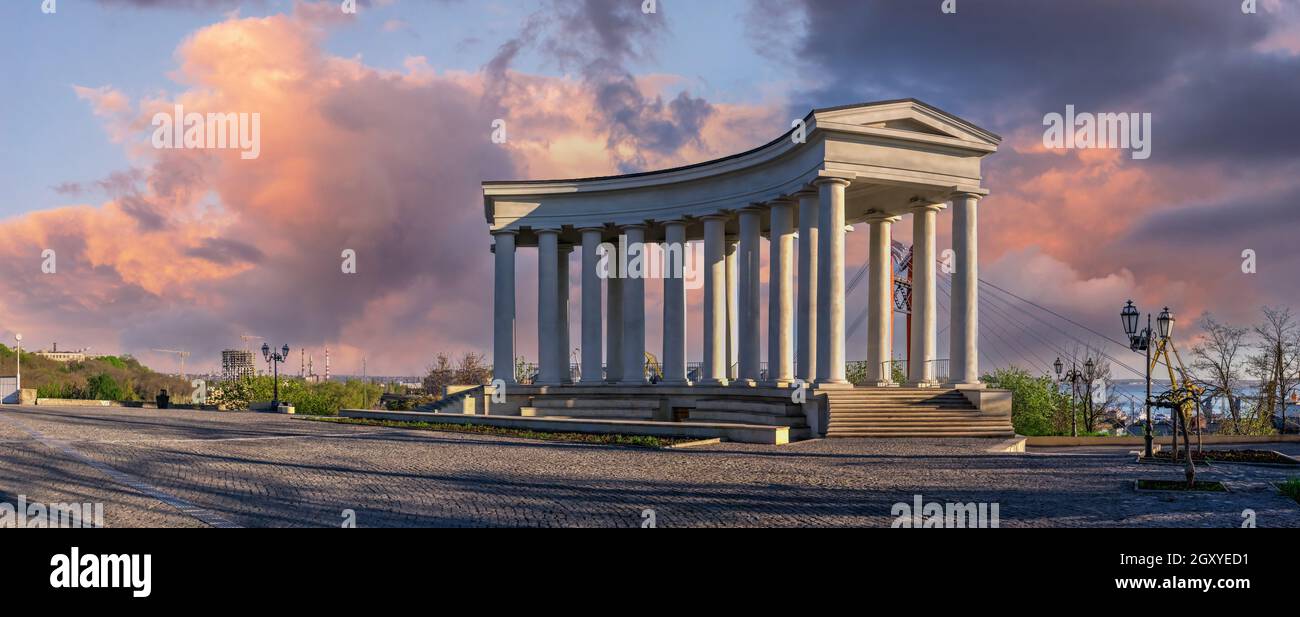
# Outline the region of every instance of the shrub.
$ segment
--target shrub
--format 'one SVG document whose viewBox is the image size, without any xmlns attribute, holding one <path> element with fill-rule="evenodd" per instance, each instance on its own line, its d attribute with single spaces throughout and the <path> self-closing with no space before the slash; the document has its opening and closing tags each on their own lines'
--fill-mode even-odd
<svg viewBox="0 0 1300 617">
<path fill-rule="evenodd" d="M 1001 369 L 983 376 L 982 381 L 991 387 L 1009 390 L 1013 393 L 1012 416 L 1013 426 L 1018 434 L 1029 436 L 1051 435 L 1055 433 L 1052 419 L 1056 409 L 1063 403 L 1051 377 L 1046 376 L 1034 377 L 1026 370 L 1014 367 Z"/>
</svg>

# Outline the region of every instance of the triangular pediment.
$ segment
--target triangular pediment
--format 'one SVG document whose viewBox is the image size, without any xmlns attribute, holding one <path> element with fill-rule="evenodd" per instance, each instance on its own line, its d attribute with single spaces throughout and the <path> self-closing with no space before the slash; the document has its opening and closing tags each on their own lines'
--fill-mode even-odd
<svg viewBox="0 0 1300 617">
<path fill-rule="evenodd" d="M 1002 138 L 958 117 L 916 100 L 907 100 L 870 103 L 818 110 L 814 112 L 817 122 L 826 125 L 844 125 L 885 130 L 902 134 L 911 133 L 948 138 L 997 146 Z"/>
</svg>

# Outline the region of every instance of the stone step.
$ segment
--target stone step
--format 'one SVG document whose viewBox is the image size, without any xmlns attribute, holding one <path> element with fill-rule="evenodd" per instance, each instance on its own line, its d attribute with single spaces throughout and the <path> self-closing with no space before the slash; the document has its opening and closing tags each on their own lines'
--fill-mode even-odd
<svg viewBox="0 0 1300 617">
<path fill-rule="evenodd" d="M 577 408 L 546 408 L 532 407 L 530 417 L 549 418 L 594 418 L 617 419 L 642 419 L 651 420 L 655 417 L 654 410 L 646 409 L 606 408 L 587 407 Z"/>
<path fill-rule="evenodd" d="M 691 422 L 726 422 L 775 426 L 788 426 L 792 428 L 806 428 L 807 424 L 805 416 L 780 416 L 758 413 L 749 413 L 729 411 L 713 411 L 696 409 L 691 411 L 686 421 Z"/>
<path fill-rule="evenodd" d="M 950 423 L 944 424 L 900 422 L 896 423 L 844 424 L 835 424 L 830 427 L 830 431 L 851 430 L 1009 430 L 1009 425 L 1004 422 L 972 423 Z"/>
<path fill-rule="evenodd" d="M 876 403 L 841 403 L 831 405 L 832 411 L 845 409 L 871 411 L 878 410 L 889 411 L 893 410 L 940 411 L 979 411 L 972 405 L 944 405 L 918 404 L 908 405 Z"/>
<path fill-rule="evenodd" d="M 796 416 L 803 417 L 803 410 L 798 406 L 793 404 L 753 401 L 713 399 L 703 399 L 696 402 L 696 409 L 702 411 L 735 412 L 761 414 L 781 417 Z"/>
<path fill-rule="evenodd" d="M 585 409 L 618 408 L 659 410 L 660 405 L 657 399 L 582 398 L 578 399 L 568 398 L 555 398 L 535 397 L 532 406 L 539 409 Z"/>
<path fill-rule="evenodd" d="M 832 430 L 827 434 L 828 438 L 1010 438 L 1016 436 L 1013 430 L 999 431 L 917 431 L 913 430 L 899 431 L 864 430 L 860 431 L 838 431 Z"/>
<path fill-rule="evenodd" d="M 832 416 L 830 420 L 832 425 L 844 423 L 910 422 L 925 423 L 966 422 L 993 422 L 1008 423 L 1010 419 L 1004 416 L 968 415 L 958 416 L 928 416 L 902 415 L 880 416 L 876 415 L 868 416 Z"/>
</svg>

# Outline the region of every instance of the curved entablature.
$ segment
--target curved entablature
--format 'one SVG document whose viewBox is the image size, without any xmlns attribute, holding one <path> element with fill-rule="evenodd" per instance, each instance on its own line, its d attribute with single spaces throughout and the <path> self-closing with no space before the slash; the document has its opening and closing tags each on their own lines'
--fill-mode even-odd
<svg viewBox="0 0 1300 617">
<path fill-rule="evenodd" d="M 747 206 L 792 197 L 823 178 L 841 178 L 850 182 L 845 189 L 845 220 L 850 223 L 863 221 L 872 214 L 905 214 L 918 202 L 943 203 L 956 193 L 982 194 L 980 161 L 996 149 L 1002 138 L 973 124 L 921 102 L 909 99 L 813 110 L 804 118 L 806 140 L 796 144 L 793 130 L 759 148 L 724 158 L 678 168 L 616 176 L 579 179 L 483 182 L 485 215 L 492 232 L 515 231 L 520 245 L 534 244 L 536 229 L 560 229 L 562 242 L 579 242 L 578 229 L 599 227 L 614 230 L 623 225 L 650 223 L 651 238 L 660 233 L 661 222 L 685 220 L 689 239 L 703 237 L 702 216 L 731 213 Z"/>
</svg>

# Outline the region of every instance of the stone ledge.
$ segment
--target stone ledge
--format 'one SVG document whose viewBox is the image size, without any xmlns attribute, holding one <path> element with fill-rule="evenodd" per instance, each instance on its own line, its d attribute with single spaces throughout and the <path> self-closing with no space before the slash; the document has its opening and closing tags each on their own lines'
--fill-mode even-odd
<svg viewBox="0 0 1300 617">
<path fill-rule="evenodd" d="M 361 410 L 341 410 L 339 415 L 346 418 L 488 426 L 558 432 L 637 435 L 662 437 L 721 438 L 735 442 L 774 445 L 789 444 L 789 427 L 752 425 L 725 423 L 680 423 L 639 420 L 550 418 L 503 416 L 482 416 L 420 412 L 404 412 Z"/>
</svg>

